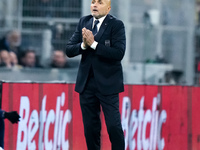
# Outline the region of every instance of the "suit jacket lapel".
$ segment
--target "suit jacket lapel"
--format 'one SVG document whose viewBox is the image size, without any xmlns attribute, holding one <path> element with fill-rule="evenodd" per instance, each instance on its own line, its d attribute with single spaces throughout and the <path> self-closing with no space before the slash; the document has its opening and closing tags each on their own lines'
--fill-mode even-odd
<svg viewBox="0 0 200 150">
<path fill-rule="evenodd" d="M 111 18 L 109 14 L 108 14 L 104 20 L 98 32 L 94 38 L 95 38 L 95 41 L 98 41 L 100 39 L 108 25 L 109 22 Z"/>
<path fill-rule="evenodd" d="M 85 28 L 90 30 L 91 32 L 92 30 L 93 19 L 92 15 L 91 17 L 88 21 L 85 26 Z"/>
</svg>

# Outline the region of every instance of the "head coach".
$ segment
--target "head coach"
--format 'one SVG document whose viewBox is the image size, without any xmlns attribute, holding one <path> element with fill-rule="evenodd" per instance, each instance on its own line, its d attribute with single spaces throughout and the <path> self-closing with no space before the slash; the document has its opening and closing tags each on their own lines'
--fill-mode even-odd
<svg viewBox="0 0 200 150">
<path fill-rule="evenodd" d="M 126 42 L 125 31 L 124 23 L 108 13 L 111 11 L 111 0 L 91 0 L 91 15 L 85 16 L 81 18 L 77 26 L 76 30 L 68 42 L 66 48 L 66 53 L 68 57 L 73 57 L 78 55 L 82 55 L 78 73 L 77 78 L 75 90 L 79 93 L 81 107 L 83 120 L 85 137 L 88 150 L 100 150 L 100 136 L 101 126 L 100 115 L 101 107 L 104 114 L 107 128 L 112 147 L 112 150 L 125 150 L 124 136 L 121 124 L 120 114 L 119 109 L 119 93 L 124 91 L 123 78 L 123 74 L 121 62 L 125 53 Z"/>
</svg>

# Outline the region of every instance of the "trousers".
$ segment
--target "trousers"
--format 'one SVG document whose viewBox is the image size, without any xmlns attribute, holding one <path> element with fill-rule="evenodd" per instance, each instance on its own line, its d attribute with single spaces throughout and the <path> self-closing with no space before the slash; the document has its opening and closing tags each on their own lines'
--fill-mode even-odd
<svg viewBox="0 0 200 150">
<path fill-rule="evenodd" d="M 0 148 L 4 148 L 4 132 L 5 128 L 4 123 L 4 119 L 2 118 L 0 118 Z"/>
<path fill-rule="evenodd" d="M 80 104 L 82 113 L 85 137 L 88 150 L 100 150 L 100 142 L 101 122 L 100 117 L 101 107 L 104 114 L 108 133 L 112 148 L 112 150 L 125 150 L 124 134 L 122 129 L 120 116 L 119 107 L 119 94 L 106 95 L 102 95 L 97 88 L 94 76 L 93 76 L 88 79 L 88 80 L 84 90 L 79 96 L 80 96 Z"/>
</svg>

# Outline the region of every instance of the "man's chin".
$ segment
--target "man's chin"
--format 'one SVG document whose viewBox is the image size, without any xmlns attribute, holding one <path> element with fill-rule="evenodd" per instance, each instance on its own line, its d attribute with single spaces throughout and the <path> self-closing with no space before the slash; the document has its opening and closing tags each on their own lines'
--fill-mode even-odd
<svg viewBox="0 0 200 150">
<path fill-rule="evenodd" d="M 92 16 L 98 19 L 99 17 L 99 15 L 92 13 Z"/>
</svg>

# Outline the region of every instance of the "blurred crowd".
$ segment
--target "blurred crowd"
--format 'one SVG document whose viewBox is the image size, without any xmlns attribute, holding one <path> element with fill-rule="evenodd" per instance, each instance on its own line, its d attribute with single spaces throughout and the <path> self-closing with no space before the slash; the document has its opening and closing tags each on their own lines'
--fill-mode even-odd
<svg viewBox="0 0 200 150">
<path fill-rule="evenodd" d="M 22 38 L 21 33 L 20 31 L 16 30 L 12 30 L 8 32 L 0 39 L 0 67 L 13 68 L 44 68 L 43 64 L 40 64 L 39 56 L 37 55 L 36 51 L 32 48 L 23 49 L 21 45 Z M 49 68 L 68 68 L 71 66 L 68 64 L 67 57 L 64 51 L 60 49 L 55 49 L 54 51 L 53 49 L 52 55 L 49 62 L 48 66 L 44 66 L 46 67 Z"/>
</svg>

